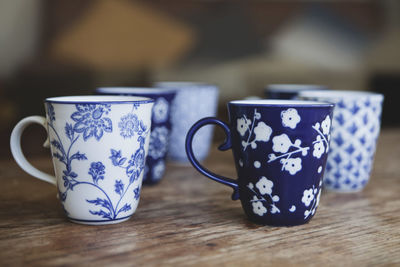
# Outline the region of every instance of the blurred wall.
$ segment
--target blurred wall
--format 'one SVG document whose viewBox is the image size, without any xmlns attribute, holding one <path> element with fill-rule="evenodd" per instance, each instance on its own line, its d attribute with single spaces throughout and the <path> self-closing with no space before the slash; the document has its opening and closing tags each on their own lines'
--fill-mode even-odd
<svg viewBox="0 0 400 267">
<path fill-rule="evenodd" d="M 8 77 L 15 73 L 21 65 L 33 59 L 36 55 L 42 27 L 41 23 L 42 3 L 40 0 L 32 0 L 28 1 L 24 0 L 2 0 L 0 3 L 0 55 L 0 77 Z"/>
<path fill-rule="evenodd" d="M 187 0 L 153 1 L 135 0 L 29 0 L 5 0 L 0 3 L 0 141 L 6 149 L 0 152 L 0 157 L 9 157 L 8 138 L 13 125 L 24 116 L 44 114 L 42 102 L 45 97 L 64 95 L 89 94 L 98 86 L 149 86 L 157 80 L 203 81 L 220 85 L 220 100 L 219 117 L 226 119 L 226 102 L 233 99 L 239 99 L 250 95 L 263 96 L 263 88 L 270 83 L 289 83 L 322 84 L 334 89 L 379 91 L 386 95 L 384 118 L 385 125 L 400 125 L 399 120 L 390 108 L 397 105 L 394 101 L 399 88 L 400 66 L 399 49 L 400 45 L 399 0 L 377 1 L 373 0 L 357 1 L 237 1 L 217 0 L 207 1 Z M 43 130 L 34 127 L 24 141 L 27 150 L 34 154 L 48 153 L 35 142 L 44 138 Z M 216 138 L 222 138 L 217 131 Z"/>
</svg>

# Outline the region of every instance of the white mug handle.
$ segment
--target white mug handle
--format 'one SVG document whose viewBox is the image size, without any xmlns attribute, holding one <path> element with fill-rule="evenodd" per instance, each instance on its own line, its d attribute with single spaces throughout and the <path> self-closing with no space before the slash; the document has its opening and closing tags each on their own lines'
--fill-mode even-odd
<svg viewBox="0 0 400 267">
<path fill-rule="evenodd" d="M 14 158 L 17 163 L 24 171 L 33 176 L 39 179 L 50 183 L 56 186 L 56 178 L 53 176 L 39 170 L 30 164 L 25 157 L 22 151 L 21 144 L 21 136 L 26 127 L 31 124 L 36 123 L 41 125 L 47 130 L 46 123 L 46 118 L 39 116 L 31 116 L 23 119 L 15 126 L 11 134 L 10 142 L 10 146 L 12 154 Z M 42 146 L 47 147 L 49 146 L 48 139 Z"/>
</svg>

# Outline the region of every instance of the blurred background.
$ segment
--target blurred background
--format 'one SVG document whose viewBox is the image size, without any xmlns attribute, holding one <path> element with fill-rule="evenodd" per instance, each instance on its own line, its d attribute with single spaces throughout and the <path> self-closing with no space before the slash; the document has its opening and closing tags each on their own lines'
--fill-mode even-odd
<svg viewBox="0 0 400 267">
<path fill-rule="evenodd" d="M 263 88 L 270 83 L 289 83 L 322 84 L 334 89 L 377 91 L 385 95 L 383 127 L 400 126 L 399 112 L 395 109 L 400 83 L 400 0 L 365 0 L 275 1 L 247 0 L 243 1 L 203 0 L 136 1 L 130 0 L 28 0 L 1 0 L 0 5 L 0 148 L 0 158 L 10 157 L 9 138 L 12 128 L 18 120 L 29 115 L 44 115 L 43 99 L 50 96 L 91 94 L 97 86 L 149 86 L 155 81 L 173 80 L 186 81 L 202 81 L 216 84 L 220 87 L 219 118 L 227 120 L 225 104 L 229 100 L 243 98 L 250 95 L 263 96 Z M 41 145 L 45 139 L 45 130 L 38 126 L 31 126 L 23 137 L 23 149 L 33 155 L 50 154 Z"/>
</svg>

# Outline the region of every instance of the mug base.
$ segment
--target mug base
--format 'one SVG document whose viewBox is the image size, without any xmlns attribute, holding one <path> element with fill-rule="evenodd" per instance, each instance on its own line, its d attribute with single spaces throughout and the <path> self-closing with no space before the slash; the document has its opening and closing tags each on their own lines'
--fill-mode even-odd
<svg viewBox="0 0 400 267">
<path fill-rule="evenodd" d="M 291 227 L 303 225 L 308 223 L 310 220 L 305 221 L 301 222 L 297 222 L 283 223 L 279 222 L 275 223 L 267 222 L 268 223 L 261 221 L 257 221 L 250 219 L 251 222 L 261 226 L 281 227 Z"/>
<path fill-rule="evenodd" d="M 293 218 L 290 214 L 289 216 L 280 218 L 281 219 L 275 218 L 257 217 L 253 216 L 253 214 L 250 215 L 245 212 L 247 215 L 248 220 L 252 222 L 253 223 L 260 225 L 276 227 L 289 227 L 303 225 L 308 223 L 314 216 L 314 215 L 309 216 L 307 219 L 301 218 Z"/>
<path fill-rule="evenodd" d="M 131 216 L 121 218 L 112 220 L 84 220 L 72 218 L 68 217 L 68 220 L 74 223 L 88 225 L 102 225 L 115 224 L 119 223 L 124 222 L 130 219 Z"/>
</svg>

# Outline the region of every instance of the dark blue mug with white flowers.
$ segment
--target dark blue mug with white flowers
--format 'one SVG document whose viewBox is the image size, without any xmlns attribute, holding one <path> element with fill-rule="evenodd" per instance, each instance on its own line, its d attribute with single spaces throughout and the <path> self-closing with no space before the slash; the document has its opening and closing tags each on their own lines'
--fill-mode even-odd
<svg viewBox="0 0 400 267">
<path fill-rule="evenodd" d="M 320 199 L 322 180 L 327 158 L 329 146 L 331 118 L 334 105 L 329 103 L 319 102 L 287 100 L 241 100 L 228 102 L 230 124 L 225 123 L 216 118 L 205 118 L 194 124 L 187 134 L 186 145 L 186 150 L 189 160 L 198 171 L 210 179 L 231 187 L 234 191 L 232 196 L 233 200 L 240 199 L 244 211 L 250 220 L 258 224 L 280 226 L 290 226 L 303 224 L 309 221 L 315 213 Z M 231 179 L 215 174 L 203 167 L 193 155 L 192 140 L 198 130 L 208 124 L 215 124 L 223 128 L 227 137 L 224 143 L 218 149 L 222 151 L 232 149 L 237 172 L 238 179 Z"/>
<path fill-rule="evenodd" d="M 170 114 L 171 112 L 171 105 L 176 93 L 175 89 L 151 88 L 127 87 L 104 87 L 95 89 L 97 94 L 116 95 L 139 96 L 151 98 L 155 101 L 152 112 L 151 129 L 149 150 L 144 171 L 143 184 L 155 184 L 161 180 L 165 171 L 165 162 L 168 150 L 171 128 Z M 132 118 L 120 123 L 127 125 L 124 138 L 129 136 L 132 130 L 127 126 L 132 125 L 137 128 L 138 118 Z"/>
</svg>

